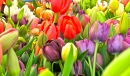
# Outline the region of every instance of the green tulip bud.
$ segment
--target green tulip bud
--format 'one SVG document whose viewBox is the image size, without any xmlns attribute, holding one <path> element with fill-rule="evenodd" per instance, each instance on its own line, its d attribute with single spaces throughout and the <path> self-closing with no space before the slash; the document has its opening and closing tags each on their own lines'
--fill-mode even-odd
<svg viewBox="0 0 130 76">
<path fill-rule="evenodd" d="M 130 0 L 125 7 L 125 11 L 128 12 L 130 12 Z"/>
<path fill-rule="evenodd" d="M 3 54 L 6 54 L 8 49 L 9 49 L 15 45 L 18 39 L 18 31 L 16 29 L 12 28 L 9 29 L 0 34 L 0 43 L 2 44 L 2 48 Z"/>
<path fill-rule="evenodd" d="M 7 65 L 6 63 L 7 67 L 7 71 L 9 75 L 10 76 L 19 76 L 20 72 L 20 68 L 17 56 L 14 50 L 12 48 L 8 51 L 7 56 Z"/>
<path fill-rule="evenodd" d="M 23 35 L 27 34 L 27 26 L 23 25 L 19 28 L 19 34 L 23 36 Z"/>
<path fill-rule="evenodd" d="M 127 13 L 125 12 L 124 12 L 121 17 L 120 22 L 119 29 L 121 33 L 126 34 L 126 33 L 128 30 L 130 26 L 129 23 L 129 18 Z"/>
<path fill-rule="evenodd" d="M 19 21 L 23 18 L 24 12 L 24 8 L 22 8 L 19 12 L 17 16 L 18 21 Z"/>
<path fill-rule="evenodd" d="M 71 46 L 72 44 L 73 52 L 74 63 L 77 59 L 78 51 L 76 47 L 73 43 L 67 43 L 64 47 L 63 45 L 61 56 L 62 56 L 62 60 L 65 61 L 66 61 L 67 58 L 70 51 Z"/>
<path fill-rule="evenodd" d="M 12 0 L 6 0 L 6 5 L 9 7 L 13 6 L 12 5 Z"/>
<path fill-rule="evenodd" d="M 41 45 L 44 45 L 47 41 L 48 40 L 46 34 L 44 33 L 40 33 L 39 37 L 38 38 L 38 46 L 41 47 L 43 46 Z"/>
<path fill-rule="evenodd" d="M 29 57 L 28 53 L 26 52 L 24 52 L 21 57 L 21 61 L 25 63 L 28 61 Z"/>
</svg>

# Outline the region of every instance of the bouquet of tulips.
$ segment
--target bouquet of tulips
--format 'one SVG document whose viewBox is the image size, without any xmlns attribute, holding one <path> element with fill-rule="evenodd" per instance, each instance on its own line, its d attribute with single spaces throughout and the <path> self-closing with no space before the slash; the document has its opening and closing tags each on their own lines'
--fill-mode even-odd
<svg viewBox="0 0 130 76">
<path fill-rule="evenodd" d="M 27 2 L 24 0 L 1 0 L 0 3 L 0 76 L 129 76 L 130 74 L 130 32 L 130 0 L 32 0 L 31 2 Z"/>
</svg>

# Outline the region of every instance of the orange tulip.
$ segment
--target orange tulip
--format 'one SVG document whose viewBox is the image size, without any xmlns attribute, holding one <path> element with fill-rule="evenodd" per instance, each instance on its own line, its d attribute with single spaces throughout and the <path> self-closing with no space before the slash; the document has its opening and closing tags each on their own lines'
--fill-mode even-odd
<svg viewBox="0 0 130 76">
<path fill-rule="evenodd" d="M 28 7 L 32 12 L 34 9 L 34 8 L 33 4 L 32 4 L 28 2 L 27 2 L 24 4 L 29 6 Z"/>
<path fill-rule="evenodd" d="M 6 0 L 0 0 L 0 8 L 5 1 L 6 3 Z"/>
<path fill-rule="evenodd" d="M 2 51 L 2 45 L 0 43 L 0 64 L 2 61 L 2 54 L 3 56 Z"/>
<path fill-rule="evenodd" d="M 41 17 L 45 20 L 51 21 L 53 17 L 53 13 L 54 14 L 52 10 L 44 10 L 44 11 L 40 13 L 40 17 Z"/>
</svg>

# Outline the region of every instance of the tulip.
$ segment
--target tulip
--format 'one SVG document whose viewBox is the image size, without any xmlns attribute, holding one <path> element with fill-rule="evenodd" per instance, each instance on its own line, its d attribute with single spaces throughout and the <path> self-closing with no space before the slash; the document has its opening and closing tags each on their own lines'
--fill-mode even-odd
<svg viewBox="0 0 130 76">
<path fill-rule="evenodd" d="M 37 7 L 36 10 L 36 16 L 39 17 L 40 17 L 40 13 L 44 10 L 43 9 L 42 7 Z"/>
<path fill-rule="evenodd" d="M 87 53 L 87 55 L 88 55 L 92 56 L 94 53 L 95 45 L 91 40 L 83 39 L 85 40 L 80 40 L 75 42 L 75 44 L 81 52 L 89 51 Z"/>
<path fill-rule="evenodd" d="M 60 37 L 59 36 L 56 40 L 61 46 L 62 47 L 65 45 L 64 40 Z"/>
<path fill-rule="evenodd" d="M 118 9 L 119 5 L 119 1 L 117 0 L 110 0 L 109 7 L 108 5 L 109 9 L 111 9 L 112 12 L 116 11 Z"/>
<path fill-rule="evenodd" d="M 130 36 L 126 36 L 123 41 L 122 44 L 125 50 L 126 49 L 130 47 Z"/>
<path fill-rule="evenodd" d="M 28 22 L 29 21 L 24 18 L 22 18 L 20 22 L 20 25 L 26 25 Z"/>
<path fill-rule="evenodd" d="M 83 30 L 85 28 L 88 23 L 90 23 L 90 18 L 85 14 L 82 15 L 81 23 Z"/>
<path fill-rule="evenodd" d="M 61 58 L 60 54 L 61 52 L 61 47 L 59 43 L 53 40 L 49 40 L 42 48 L 43 53 L 45 57 L 46 57 L 48 61 L 54 61 L 62 59 Z"/>
<path fill-rule="evenodd" d="M 96 56 L 96 69 L 99 70 L 101 68 L 98 65 L 103 66 L 103 58 L 102 58 L 102 55 L 100 53 L 97 53 L 97 56 Z M 94 56 L 91 58 L 91 60 L 93 64 L 93 61 L 94 61 Z M 97 65 L 98 64 L 98 65 Z"/>
<path fill-rule="evenodd" d="M 21 56 L 21 60 L 24 64 L 25 63 L 28 61 L 29 57 L 28 53 L 26 52 L 24 52 Z"/>
<path fill-rule="evenodd" d="M 25 2 L 25 5 L 28 5 L 28 7 L 32 12 L 34 9 L 34 8 L 33 4 L 29 2 Z"/>
<path fill-rule="evenodd" d="M 24 71 L 25 71 L 25 67 L 22 61 L 19 60 L 19 63 L 21 72 Z"/>
<path fill-rule="evenodd" d="M 129 28 L 126 34 L 126 36 L 130 36 L 130 28 Z"/>
<path fill-rule="evenodd" d="M 54 15 L 53 11 L 49 10 L 45 10 L 41 12 L 40 15 L 44 20 L 46 20 L 51 21 L 53 17 L 53 13 Z"/>
<path fill-rule="evenodd" d="M 81 61 L 77 60 L 73 65 L 73 71 L 75 76 L 77 75 L 77 76 L 81 74 L 82 74 L 82 65 Z"/>
<path fill-rule="evenodd" d="M 79 20 L 77 20 L 79 19 L 74 16 L 69 17 L 71 16 L 61 16 L 58 21 L 58 23 L 59 27 L 65 38 L 69 39 L 70 40 L 75 38 L 77 34 L 79 34 L 81 32 L 81 28 L 82 28 Z"/>
<path fill-rule="evenodd" d="M 72 43 L 68 43 L 64 46 L 63 46 L 61 54 L 62 60 L 65 62 L 68 56 L 68 53 L 69 55 L 71 44 L 73 49 L 73 50 L 70 50 L 72 51 L 74 52 L 73 53 L 74 63 L 77 59 L 78 51 L 74 44 Z"/>
<path fill-rule="evenodd" d="M 4 25 L 2 21 L 0 19 L 0 35 L 4 30 Z"/>
<path fill-rule="evenodd" d="M 42 31 L 47 35 L 48 39 L 49 40 L 53 39 L 57 39 L 59 37 L 60 33 L 59 27 L 54 24 L 50 23 L 46 21 L 43 21 L 43 22 L 40 27 L 40 31 Z M 53 33 L 53 34 L 52 35 L 52 33 Z"/>
<path fill-rule="evenodd" d="M 130 0 L 121 0 L 122 4 L 124 4 L 125 7 L 129 1 Z"/>
<path fill-rule="evenodd" d="M 37 76 L 37 65 L 35 64 L 33 64 L 31 68 L 30 75 L 30 76 L 35 75 L 33 76 Z"/>
<path fill-rule="evenodd" d="M 11 48 L 8 52 L 7 55 L 7 64 L 6 62 L 7 66 L 7 71 L 9 75 L 10 76 L 19 76 L 20 72 L 20 68 L 17 56 L 16 55 L 15 51 Z"/>
<path fill-rule="evenodd" d="M 118 34 L 112 37 L 112 38 L 108 40 L 107 46 L 108 52 L 112 54 L 117 53 L 119 53 L 123 51 L 124 49 L 122 43 L 124 39 L 124 36 L 122 34 Z"/>
<path fill-rule="evenodd" d="M 51 0 L 51 5 L 53 12 L 62 14 L 66 13 L 69 8 L 72 1 L 73 0 Z M 57 3 L 58 3 L 58 4 L 57 5 Z"/>
<path fill-rule="evenodd" d="M 130 12 L 130 0 L 125 7 L 125 11 L 128 12 Z"/>
<path fill-rule="evenodd" d="M 48 69 L 46 69 L 42 71 L 38 76 L 54 76 L 54 74 Z"/>
<path fill-rule="evenodd" d="M 23 48 L 27 43 L 25 42 L 21 43 L 19 45 L 19 50 Z"/>
<path fill-rule="evenodd" d="M 126 34 L 127 31 L 130 27 L 129 22 L 129 18 L 127 13 L 125 12 L 124 12 L 121 17 L 120 22 L 119 29 L 121 33 Z"/>
<path fill-rule="evenodd" d="M 72 5 L 72 9 L 74 13 L 78 13 L 80 9 L 79 3 L 78 5 L 77 3 Z"/>
<path fill-rule="evenodd" d="M 35 17 L 34 19 L 33 17 L 32 23 L 30 25 L 30 29 L 36 28 L 38 26 L 39 18 Z"/>
<path fill-rule="evenodd" d="M 9 49 L 15 45 L 18 39 L 18 31 L 16 29 L 12 28 L 9 29 L 0 34 L 0 42 L 2 45 L 3 54 L 6 54 L 8 49 Z"/>
<path fill-rule="evenodd" d="M 6 0 L 1 0 L 0 3 L 0 8 L 5 1 L 6 3 Z"/>
<path fill-rule="evenodd" d="M 95 41 L 99 41 L 104 42 L 108 39 L 110 28 L 110 26 L 106 23 L 100 23 L 99 21 L 95 21 L 94 23 L 90 28 L 89 34 L 90 40 Z"/>
<path fill-rule="evenodd" d="M 3 56 L 2 51 L 2 45 L 0 43 L 0 65 L 2 61 L 2 54 Z"/>
<path fill-rule="evenodd" d="M 119 7 L 116 11 L 116 15 L 119 16 L 121 16 L 123 14 L 124 10 L 124 5 L 120 3 L 119 2 Z"/>
<path fill-rule="evenodd" d="M 107 6 L 107 2 L 105 1 L 101 2 L 101 0 L 98 0 L 97 4 L 98 8 L 98 9 L 103 11 L 106 10 Z"/>
</svg>

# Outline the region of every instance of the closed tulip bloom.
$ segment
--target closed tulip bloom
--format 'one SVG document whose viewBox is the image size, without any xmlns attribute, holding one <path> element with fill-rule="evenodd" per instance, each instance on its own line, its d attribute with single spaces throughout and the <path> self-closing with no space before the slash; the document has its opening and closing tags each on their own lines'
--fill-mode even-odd
<svg viewBox="0 0 130 76">
<path fill-rule="evenodd" d="M 95 21 L 94 23 L 90 28 L 89 34 L 90 40 L 95 41 L 99 41 L 104 42 L 108 39 L 110 28 L 110 26 L 106 23 L 100 23 L 99 21 Z"/>
<path fill-rule="evenodd" d="M 42 31 L 47 35 L 48 39 L 49 40 L 53 39 L 57 39 L 58 38 L 60 34 L 60 30 L 59 27 L 54 24 L 50 23 L 50 22 L 45 21 L 41 24 L 40 29 L 40 31 Z"/>
<path fill-rule="evenodd" d="M 92 56 L 94 53 L 95 45 L 91 40 L 83 39 L 85 40 L 80 40 L 75 42 L 75 44 L 79 49 L 81 52 L 84 52 L 88 50 L 87 55 L 88 55 Z"/>
<path fill-rule="evenodd" d="M 73 65 L 73 71 L 75 76 L 78 75 L 82 74 L 82 65 L 81 61 L 77 60 Z"/>
<path fill-rule="evenodd" d="M 108 52 L 112 54 L 117 53 L 119 53 L 123 51 L 124 49 L 122 43 L 124 39 L 124 36 L 122 34 L 118 34 L 112 37 L 112 38 L 108 40 L 107 46 Z"/>
<path fill-rule="evenodd" d="M 82 26 L 81 25 L 79 20 L 77 20 L 79 19 L 74 16 L 61 16 L 58 21 L 58 23 L 59 27 L 65 38 L 69 39 L 70 40 L 75 38 L 77 34 L 79 34 L 81 31 Z"/>
<path fill-rule="evenodd" d="M 130 36 L 126 36 L 122 43 L 123 47 L 126 49 L 130 47 Z"/>
<path fill-rule="evenodd" d="M 54 61 L 62 59 L 61 58 L 61 54 L 60 56 L 61 51 L 61 47 L 59 43 L 53 40 L 49 40 L 43 47 L 42 50 L 44 55 L 47 59 L 49 61 Z"/>
<path fill-rule="evenodd" d="M 51 5 L 52 9 L 55 13 L 59 13 L 62 14 L 66 13 L 69 8 L 72 1 L 73 0 L 51 0 Z M 58 4 L 57 5 L 57 3 L 58 3 Z"/>
<path fill-rule="evenodd" d="M 90 24 L 90 20 L 89 16 L 88 16 L 85 14 L 82 15 L 81 24 L 83 28 L 84 29 L 89 22 Z"/>
<path fill-rule="evenodd" d="M 17 18 L 17 14 L 16 14 L 12 16 L 11 17 L 12 20 L 16 25 L 18 21 Z"/>
<path fill-rule="evenodd" d="M 21 71 L 25 71 L 25 67 L 22 61 L 19 60 L 19 64 L 20 68 Z"/>
<path fill-rule="evenodd" d="M 109 9 L 111 9 L 112 12 L 116 11 L 118 9 L 119 5 L 119 1 L 117 0 L 110 0 L 109 7 L 108 5 Z"/>
<path fill-rule="evenodd" d="M 121 0 L 122 4 L 124 4 L 125 7 L 127 4 L 130 0 Z"/>
<path fill-rule="evenodd" d="M 54 14 L 52 10 L 45 10 L 41 12 L 40 15 L 44 20 L 46 20 L 50 21 L 54 18 L 53 17 Z"/>
</svg>

